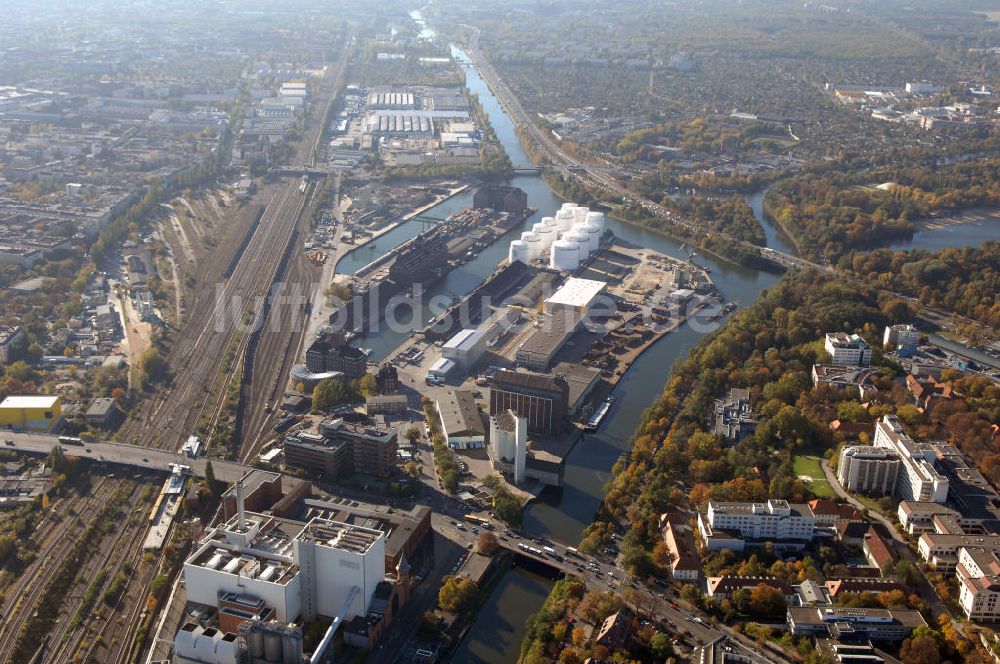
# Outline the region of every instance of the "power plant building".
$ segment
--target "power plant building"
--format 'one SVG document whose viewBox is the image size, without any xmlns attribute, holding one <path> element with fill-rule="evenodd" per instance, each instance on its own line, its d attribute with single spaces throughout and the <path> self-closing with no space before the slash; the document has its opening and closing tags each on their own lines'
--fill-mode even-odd
<svg viewBox="0 0 1000 664">
<path fill-rule="evenodd" d="M 568 414 L 570 390 L 566 380 L 557 376 L 552 376 L 541 374 L 503 370 L 494 375 L 490 390 L 490 414 L 497 414 L 510 410 L 527 420 L 527 429 L 531 432 L 551 435 L 559 432 Z"/>
<path fill-rule="evenodd" d="M 305 524 L 262 514 L 243 512 L 241 500 L 239 514 L 224 525 L 210 532 L 183 565 L 188 602 L 219 608 L 220 600 L 228 596 L 254 597 L 273 610 L 276 620 L 287 623 L 295 620 L 312 621 L 320 617 L 343 620 L 366 614 L 376 586 L 385 576 L 384 551 L 384 535 L 381 531 L 315 518 Z"/>
</svg>

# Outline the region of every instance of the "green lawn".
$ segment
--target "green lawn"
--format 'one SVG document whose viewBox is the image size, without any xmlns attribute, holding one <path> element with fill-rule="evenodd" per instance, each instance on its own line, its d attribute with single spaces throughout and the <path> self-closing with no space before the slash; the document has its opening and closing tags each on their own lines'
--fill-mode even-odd
<svg viewBox="0 0 1000 664">
<path fill-rule="evenodd" d="M 825 477 L 820 464 L 820 457 L 808 455 L 794 455 L 793 460 L 793 471 L 797 477 L 802 478 L 809 490 L 816 496 L 820 498 L 834 498 L 836 494 Z"/>
</svg>

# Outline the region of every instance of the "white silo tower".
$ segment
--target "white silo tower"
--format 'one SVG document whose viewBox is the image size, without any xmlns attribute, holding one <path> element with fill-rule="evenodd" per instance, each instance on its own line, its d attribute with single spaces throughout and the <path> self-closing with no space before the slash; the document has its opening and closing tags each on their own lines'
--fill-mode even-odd
<svg viewBox="0 0 1000 664">
<path fill-rule="evenodd" d="M 530 264 L 530 258 L 529 247 L 527 243 L 521 240 L 515 240 L 510 243 L 508 259 L 511 264 L 517 261 L 527 264 Z"/>
<path fill-rule="evenodd" d="M 589 212 L 589 208 L 584 206 L 577 206 L 573 208 L 574 219 L 574 223 L 584 223 Z"/>
<path fill-rule="evenodd" d="M 577 246 L 579 259 L 580 261 L 584 261 L 589 257 L 590 249 L 590 238 L 584 233 L 573 230 L 563 235 L 561 239 L 569 243 L 573 243 Z"/>
<path fill-rule="evenodd" d="M 556 213 L 556 219 L 557 230 L 560 235 L 570 230 L 574 221 L 573 211 L 571 209 L 563 208 Z"/>
<path fill-rule="evenodd" d="M 550 226 L 543 223 L 537 223 L 533 225 L 532 232 L 536 233 L 541 238 L 541 255 L 544 256 L 548 251 L 552 243 L 555 239 L 556 234 L 554 226 Z"/>
<path fill-rule="evenodd" d="M 550 268 L 562 271 L 573 271 L 577 269 L 579 265 L 579 247 L 577 243 L 564 240 L 556 240 L 552 245 L 550 252 Z"/>
<path fill-rule="evenodd" d="M 526 231 L 521 234 L 520 239 L 526 243 L 529 249 L 529 256 L 530 260 L 535 260 L 541 256 L 541 238 L 535 233 L 531 231 Z"/>
<path fill-rule="evenodd" d="M 586 222 L 584 223 L 574 225 L 574 232 L 579 232 L 585 234 L 589 240 L 589 248 L 591 253 L 592 253 L 600 249 L 601 229 L 595 224 Z"/>
<path fill-rule="evenodd" d="M 602 236 L 606 229 L 606 221 L 604 213 L 597 211 L 590 211 L 587 216 L 587 222 L 595 224 L 598 226 Z"/>
</svg>

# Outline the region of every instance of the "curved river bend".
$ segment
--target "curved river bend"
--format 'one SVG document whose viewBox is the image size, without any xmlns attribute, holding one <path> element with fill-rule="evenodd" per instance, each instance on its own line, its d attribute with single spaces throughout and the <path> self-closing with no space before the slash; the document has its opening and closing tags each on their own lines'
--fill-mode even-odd
<svg viewBox="0 0 1000 664">
<path fill-rule="evenodd" d="M 570 544 L 576 544 L 599 506 L 613 464 L 623 452 L 645 409 L 662 390 L 673 363 L 684 357 L 703 334 L 685 325 L 651 347 L 624 377 L 615 389 L 617 400 L 600 431 L 585 438 L 567 457 L 563 489 L 544 495 L 526 509 L 523 528 L 526 532 Z M 542 606 L 552 583 L 515 567 L 498 583 L 456 653 L 454 661 L 489 664 L 507 664 L 517 660 L 527 618 Z M 708 256 L 698 256 L 698 263 L 712 268 L 711 276 L 725 298 L 745 307 L 779 279 L 775 275 L 742 268 Z M 530 163 L 511 120 L 473 66 L 464 65 L 468 91 L 477 95 L 500 141 L 514 163 Z M 428 294 L 464 295 L 480 283 L 506 255 L 508 242 L 501 240 L 439 282 Z M 368 245 L 346 255 L 338 265 L 338 271 L 351 273 L 422 230 L 420 222 L 407 222 Z M 684 257 L 682 243 L 664 235 L 608 218 L 607 225 L 617 237 L 677 257 Z M 551 214 L 563 204 L 540 177 L 518 176 L 509 183 L 527 191 L 529 205 L 540 211 L 522 225 L 529 228 L 539 217 Z M 896 248 L 934 248 L 943 241 L 949 246 L 980 243 L 983 228 L 961 231 L 961 225 L 916 234 L 912 241 Z M 748 202 L 764 227 L 769 246 L 791 252 L 794 248 L 778 229 L 762 218 L 762 202 L 766 190 L 748 196 Z M 374 359 L 382 359 L 403 341 L 404 336 L 386 330 L 365 338 L 362 344 L 372 348 Z M 472 204 L 472 191 L 455 197 L 428 211 L 426 215 L 441 218 Z M 457 61 L 468 62 L 461 50 L 451 47 Z M 1000 238 L 1000 220 L 989 235 Z M 418 328 L 428 321 L 420 319 Z M 951 236 L 942 241 L 942 233 Z"/>
</svg>

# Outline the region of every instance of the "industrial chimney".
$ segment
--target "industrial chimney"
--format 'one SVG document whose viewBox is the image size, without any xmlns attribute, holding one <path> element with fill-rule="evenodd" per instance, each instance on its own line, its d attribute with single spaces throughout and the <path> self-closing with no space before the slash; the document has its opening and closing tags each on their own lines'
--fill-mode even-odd
<svg viewBox="0 0 1000 664">
<path fill-rule="evenodd" d="M 246 529 L 244 499 L 244 489 L 242 479 L 236 482 L 236 500 L 237 506 L 238 526 L 239 532 L 244 532 Z"/>
</svg>

